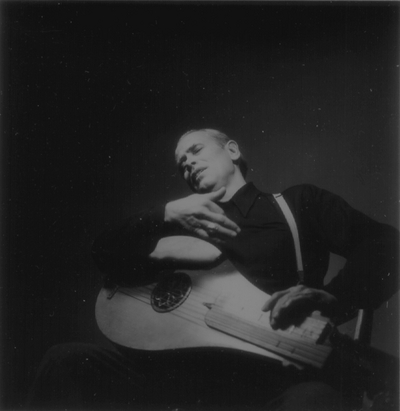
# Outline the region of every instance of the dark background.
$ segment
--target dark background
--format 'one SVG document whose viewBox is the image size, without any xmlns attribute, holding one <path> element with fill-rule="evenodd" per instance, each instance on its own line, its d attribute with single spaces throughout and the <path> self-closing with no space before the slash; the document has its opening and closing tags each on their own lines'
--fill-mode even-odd
<svg viewBox="0 0 400 411">
<path fill-rule="evenodd" d="M 15 409 L 22 403 L 41 357 L 52 344 L 70 341 L 97 341 L 101 338 L 94 321 L 94 304 L 101 280 L 90 256 L 91 243 L 104 226 L 150 204 L 183 196 L 189 192 L 176 174 L 173 157 L 176 138 L 187 129 L 206 126 L 220 128 L 239 140 L 251 167 L 249 178 L 261 189 L 276 192 L 297 183 L 313 183 L 339 194 L 357 208 L 380 221 L 398 226 L 398 109 L 399 75 L 398 32 L 399 6 L 398 2 L 361 3 L 189 3 L 29 2 L 1 2 L 2 135 L 1 145 L 2 255 L 2 329 L 2 407 Z M 392 354 L 398 354 L 398 295 L 378 310 L 372 344 Z M 336 267 L 343 262 L 333 258 Z"/>
</svg>

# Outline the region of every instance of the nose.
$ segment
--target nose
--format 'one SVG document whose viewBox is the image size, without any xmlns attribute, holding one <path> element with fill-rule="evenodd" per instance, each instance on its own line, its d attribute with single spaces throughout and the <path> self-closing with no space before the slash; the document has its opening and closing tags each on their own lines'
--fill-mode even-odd
<svg viewBox="0 0 400 411">
<path fill-rule="evenodd" d="M 185 156 L 185 160 L 184 158 L 183 164 L 184 168 L 186 168 L 190 170 L 196 164 L 196 160 L 195 156 L 191 155 L 192 154 L 188 154 L 186 155 Z"/>
<path fill-rule="evenodd" d="M 188 163 L 191 165 L 192 165 L 196 164 L 197 160 L 197 158 L 195 156 L 191 155 L 190 156 L 188 159 Z"/>
<path fill-rule="evenodd" d="M 190 164 L 188 160 L 188 156 L 185 154 L 181 159 L 178 167 L 182 175 L 184 176 L 187 171 L 190 174 L 192 166 Z"/>
</svg>

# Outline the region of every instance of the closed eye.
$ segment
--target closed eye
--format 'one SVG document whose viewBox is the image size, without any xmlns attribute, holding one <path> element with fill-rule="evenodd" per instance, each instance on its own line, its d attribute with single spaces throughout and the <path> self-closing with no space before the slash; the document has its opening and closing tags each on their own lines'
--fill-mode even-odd
<svg viewBox="0 0 400 411">
<path fill-rule="evenodd" d="M 187 155 L 185 154 L 179 159 L 178 164 L 178 169 L 181 175 L 183 175 L 185 172 L 187 168 L 187 165 L 183 163 L 185 163 L 187 159 Z M 192 154 L 192 155 L 196 155 L 202 150 L 204 146 L 201 144 L 195 144 L 190 147 L 189 148 L 186 152 Z"/>
</svg>

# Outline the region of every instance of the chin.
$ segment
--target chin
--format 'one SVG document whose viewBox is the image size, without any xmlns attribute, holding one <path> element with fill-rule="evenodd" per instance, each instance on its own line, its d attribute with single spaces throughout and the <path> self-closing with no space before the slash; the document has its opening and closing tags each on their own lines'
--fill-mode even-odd
<svg viewBox="0 0 400 411">
<path fill-rule="evenodd" d="M 220 188 L 221 188 L 218 184 L 210 182 L 204 181 L 204 179 L 192 190 L 198 193 L 208 193 L 216 191 Z"/>
<path fill-rule="evenodd" d="M 199 186 L 197 186 L 189 185 L 190 189 L 195 193 L 199 193 L 199 194 L 208 192 L 206 188 Z"/>
<path fill-rule="evenodd" d="M 194 190 L 196 193 L 203 194 L 208 193 L 214 190 L 207 188 L 200 187 Z"/>
<path fill-rule="evenodd" d="M 198 187 L 194 188 L 194 191 L 201 194 L 204 193 L 208 193 L 214 191 L 216 191 L 214 187 L 213 186 L 209 186 L 199 185 Z"/>
</svg>

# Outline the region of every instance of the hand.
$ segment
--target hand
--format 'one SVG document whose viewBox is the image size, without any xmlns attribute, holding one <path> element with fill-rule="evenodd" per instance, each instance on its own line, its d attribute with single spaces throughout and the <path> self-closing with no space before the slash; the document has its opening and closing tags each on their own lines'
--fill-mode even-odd
<svg viewBox="0 0 400 411">
<path fill-rule="evenodd" d="M 199 237 L 203 239 L 211 240 L 216 243 L 222 242 L 225 238 L 235 237 L 240 230 L 239 226 L 224 215 L 224 211 L 214 202 L 220 199 L 225 195 L 226 189 L 223 187 L 217 191 L 204 194 L 194 194 L 184 198 L 168 203 L 165 208 L 165 221 L 176 223 L 191 233 L 195 234 Z"/>
<path fill-rule="evenodd" d="M 271 310 L 270 319 L 270 324 L 273 329 L 284 329 L 293 324 L 300 324 L 313 310 L 321 310 L 321 313 L 329 316 L 333 314 L 338 304 L 336 297 L 322 290 L 310 288 L 302 285 L 298 285 L 282 291 L 274 293 L 261 310 L 266 312 Z"/>
</svg>

